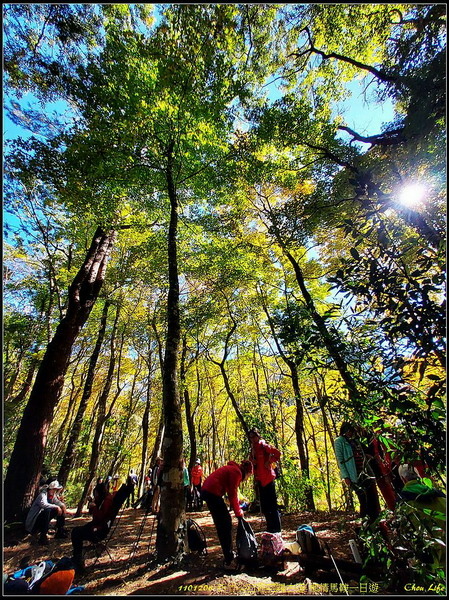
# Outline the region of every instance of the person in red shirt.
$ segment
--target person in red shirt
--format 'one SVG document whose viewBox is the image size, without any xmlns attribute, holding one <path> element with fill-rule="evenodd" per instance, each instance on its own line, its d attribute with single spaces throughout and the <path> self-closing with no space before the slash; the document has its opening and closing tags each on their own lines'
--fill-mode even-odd
<svg viewBox="0 0 449 600">
<path fill-rule="evenodd" d="M 105 483 L 97 484 L 93 492 L 94 499 L 88 505 L 89 512 L 92 516 L 92 520 L 84 525 L 72 528 L 71 537 L 73 552 L 73 561 L 75 565 L 76 574 L 81 574 L 84 570 L 84 564 L 82 556 L 83 550 L 83 541 L 87 540 L 95 543 L 103 540 L 107 537 L 112 523 L 122 505 L 130 495 L 135 484 L 131 482 L 127 484 L 123 484 L 117 492 L 109 492 Z"/>
<path fill-rule="evenodd" d="M 200 459 L 196 459 L 195 465 L 191 469 L 191 480 L 193 496 L 193 503 L 197 508 L 202 509 L 201 491 L 201 486 L 203 474 L 203 470 L 201 466 L 201 462 Z"/>
<path fill-rule="evenodd" d="M 215 525 L 224 556 L 224 569 L 229 570 L 237 568 L 235 557 L 233 550 L 232 529 L 232 519 L 223 498 L 226 493 L 228 497 L 230 505 L 238 519 L 243 518 L 243 512 L 240 506 L 238 498 L 238 486 L 249 477 L 253 470 L 253 466 L 251 461 L 246 460 L 239 464 L 233 461 L 229 461 L 226 465 L 221 467 L 209 475 L 205 480 L 202 487 L 201 496 L 206 503 L 209 509 Z"/>
<path fill-rule="evenodd" d="M 271 533 L 281 532 L 281 522 L 277 504 L 277 500 L 274 480 L 277 477 L 272 465 L 279 460 L 281 454 L 279 450 L 262 439 L 258 430 L 254 428 L 247 433 L 251 444 L 251 457 L 254 467 L 254 473 L 259 494 L 261 512 L 265 515 L 267 531 Z"/>
</svg>

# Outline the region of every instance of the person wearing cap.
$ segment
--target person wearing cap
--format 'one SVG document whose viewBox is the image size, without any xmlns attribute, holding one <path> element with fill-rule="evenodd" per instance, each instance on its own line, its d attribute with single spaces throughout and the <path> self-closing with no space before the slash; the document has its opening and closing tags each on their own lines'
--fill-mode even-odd
<svg viewBox="0 0 449 600">
<path fill-rule="evenodd" d="M 25 529 L 30 533 L 39 532 L 39 536 L 38 543 L 42 545 L 49 545 L 48 534 L 50 521 L 56 517 L 56 528 L 55 539 L 60 539 L 69 537 L 64 527 L 65 523 L 66 509 L 65 505 L 59 498 L 57 493 L 62 491 L 62 487 L 56 479 L 41 487 L 38 494 L 30 508 L 25 523 Z"/>
<path fill-rule="evenodd" d="M 251 457 L 254 467 L 254 473 L 259 494 L 261 512 L 263 513 L 266 521 L 266 527 L 268 532 L 273 533 L 281 532 L 281 524 L 280 515 L 278 510 L 275 483 L 276 474 L 274 470 L 273 466 L 279 459 L 281 455 L 279 450 L 262 439 L 258 430 L 254 428 L 248 432 L 251 448 Z"/>
<path fill-rule="evenodd" d="M 193 503 L 198 505 L 198 509 L 202 510 L 201 488 L 203 472 L 200 459 L 196 459 L 195 464 L 191 470 L 191 479 L 193 498 Z"/>
<path fill-rule="evenodd" d="M 113 492 L 117 492 L 121 485 L 121 481 L 118 474 L 115 474 L 112 479 L 112 490 L 108 490 Z"/>
<path fill-rule="evenodd" d="M 236 558 L 232 548 L 233 544 L 232 535 L 232 519 L 223 497 L 226 493 L 228 497 L 230 505 L 238 519 L 243 518 L 243 512 L 238 499 L 238 486 L 252 474 L 253 468 L 251 461 L 245 460 L 240 465 L 234 461 L 229 461 L 226 465 L 219 468 L 210 474 L 205 480 L 202 487 L 201 495 L 208 507 L 215 525 L 224 557 L 224 566 L 225 570 L 232 570 L 237 568 Z"/>
</svg>

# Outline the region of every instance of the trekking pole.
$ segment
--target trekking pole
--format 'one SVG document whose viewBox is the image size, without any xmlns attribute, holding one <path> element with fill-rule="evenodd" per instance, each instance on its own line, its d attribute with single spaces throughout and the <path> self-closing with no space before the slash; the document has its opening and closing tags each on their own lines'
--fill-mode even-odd
<svg viewBox="0 0 449 600">
<path fill-rule="evenodd" d="M 141 522 L 138 533 L 137 537 L 132 546 L 130 554 L 128 558 L 127 565 L 127 569 L 125 570 L 129 571 L 131 561 L 134 556 L 136 552 L 146 523 L 149 512 L 149 508 L 147 508 Z"/>
<path fill-rule="evenodd" d="M 149 550 L 151 545 L 153 534 L 154 529 L 156 521 L 159 517 L 159 513 L 155 513 L 154 517 L 150 534 L 150 536 L 148 544 L 148 550 Z M 150 552 L 149 553 L 150 555 Z"/>
<path fill-rule="evenodd" d="M 108 545 L 117 529 L 122 516 L 124 511 L 124 504 L 123 504 L 110 529 L 105 539 L 104 544 L 105 549 L 108 553 L 112 561 L 113 560 L 108 548 Z M 95 566 L 99 560 L 100 556 L 98 555 L 94 561 L 93 566 Z"/>
<path fill-rule="evenodd" d="M 325 545 L 331 559 L 334 565 L 334 567 L 337 573 L 345 591 L 346 595 L 350 596 L 349 595 L 348 590 L 347 592 L 346 586 L 341 575 L 331 551 L 330 550 L 328 543 L 324 540 Z"/>
</svg>

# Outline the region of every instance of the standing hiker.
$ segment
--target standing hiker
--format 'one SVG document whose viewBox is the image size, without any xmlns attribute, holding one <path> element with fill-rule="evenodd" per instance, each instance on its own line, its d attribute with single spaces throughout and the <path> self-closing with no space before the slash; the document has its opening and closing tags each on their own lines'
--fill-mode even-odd
<svg viewBox="0 0 449 600">
<path fill-rule="evenodd" d="M 277 504 L 277 499 L 275 485 L 276 473 L 273 466 L 279 459 L 281 455 L 279 450 L 262 439 L 258 430 L 253 427 L 248 434 L 251 445 L 251 457 L 254 467 L 254 473 L 258 489 L 261 511 L 264 515 L 266 522 L 266 527 L 268 532 L 273 533 L 281 532 L 281 522 Z"/>
</svg>

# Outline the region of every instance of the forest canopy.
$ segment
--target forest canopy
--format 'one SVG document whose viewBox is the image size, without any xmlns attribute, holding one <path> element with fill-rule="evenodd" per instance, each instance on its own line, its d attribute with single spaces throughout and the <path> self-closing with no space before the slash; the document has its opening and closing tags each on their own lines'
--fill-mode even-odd
<svg viewBox="0 0 449 600">
<path fill-rule="evenodd" d="M 160 452 L 168 469 L 179 469 L 164 492 L 167 509 L 159 525 L 158 538 L 168 554 L 176 550 L 174 525 L 182 503 L 181 458 L 191 467 L 199 456 L 207 472 L 248 455 L 247 431 L 254 426 L 282 452 L 279 497 L 286 509 L 329 509 L 347 506 L 332 446 L 342 420 L 379 432 L 388 449 L 407 460 L 423 460 L 438 481 L 445 475 L 445 52 L 445 5 L 438 4 L 8 4 L 4 5 L 4 93 L 9 121 L 21 133 L 5 138 L 3 278 L 4 440 L 5 518 L 15 518 L 29 507 L 43 472 L 55 474 L 68 489 L 68 500 L 81 511 L 95 477 L 137 470 L 141 480 Z M 383 107 L 389 118 L 374 130 L 369 125 Z M 363 98 L 355 109 L 353 89 Z"/>
</svg>

